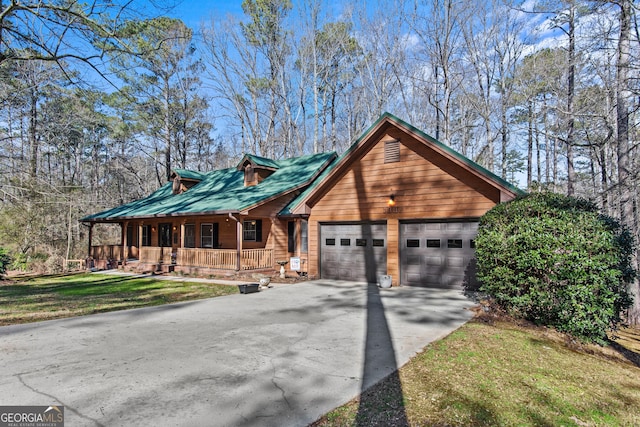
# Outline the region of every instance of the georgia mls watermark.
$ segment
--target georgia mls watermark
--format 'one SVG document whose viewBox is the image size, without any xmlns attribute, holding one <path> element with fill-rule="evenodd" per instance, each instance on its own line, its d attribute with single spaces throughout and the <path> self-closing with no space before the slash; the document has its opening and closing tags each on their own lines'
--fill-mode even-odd
<svg viewBox="0 0 640 427">
<path fill-rule="evenodd" d="M 0 406 L 0 427 L 64 427 L 64 406 Z"/>
</svg>

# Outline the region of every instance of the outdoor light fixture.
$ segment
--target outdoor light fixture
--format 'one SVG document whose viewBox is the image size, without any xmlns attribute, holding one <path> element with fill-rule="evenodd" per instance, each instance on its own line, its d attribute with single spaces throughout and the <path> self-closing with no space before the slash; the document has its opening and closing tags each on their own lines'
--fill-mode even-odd
<svg viewBox="0 0 640 427">
<path fill-rule="evenodd" d="M 390 195 L 387 203 L 389 207 L 391 207 L 395 206 L 396 202 L 395 201 L 395 195 L 391 194 L 393 195 Z"/>
</svg>

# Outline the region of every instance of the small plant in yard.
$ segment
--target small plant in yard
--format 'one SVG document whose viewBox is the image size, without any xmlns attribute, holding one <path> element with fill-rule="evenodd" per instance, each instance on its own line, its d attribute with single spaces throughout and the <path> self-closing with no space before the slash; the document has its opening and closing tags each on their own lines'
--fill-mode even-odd
<svg viewBox="0 0 640 427">
<path fill-rule="evenodd" d="M 5 273 L 6 273 L 8 265 L 10 264 L 11 260 L 11 259 L 6 250 L 0 247 L 0 278 L 2 278 Z"/>
<path fill-rule="evenodd" d="M 491 296 L 496 303 L 510 314 L 532 321 L 536 324 L 550 326 L 584 340 L 604 344 L 607 340 L 607 333 L 621 323 L 621 313 L 632 304 L 627 285 L 636 276 L 631 264 L 633 241 L 630 233 L 612 218 L 599 214 L 595 205 L 587 201 L 549 193 L 536 193 L 496 206 L 481 218 L 476 244 L 476 252 L 481 290 Z"/>
</svg>

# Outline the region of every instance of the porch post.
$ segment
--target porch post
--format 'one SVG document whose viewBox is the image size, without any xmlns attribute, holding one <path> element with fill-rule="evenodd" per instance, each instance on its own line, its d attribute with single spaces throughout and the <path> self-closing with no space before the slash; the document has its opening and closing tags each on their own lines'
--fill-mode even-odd
<svg viewBox="0 0 640 427">
<path fill-rule="evenodd" d="M 87 256 L 88 258 L 92 256 L 92 239 L 94 223 L 90 223 L 89 225 L 88 238 L 88 245 Z"/>
<path fill-rule="evenodd" d="M 242 233 L 243 235 L 242 225 L 241 221 L 229 212 L 228 217 L 236 222 L 236 246 L 237 250 L 236 257 L 236 270 L 239 271 L 241 270 L 241 265 L 242 243 Z"/>
<path fill-rule="evenodd" d="M 183 261 L 182 262 L 182 258 L 181 254 L 185 252 L 180 250 L 184 248 L 185 248 L 185 239 L 186 219 L 185 219 L 181 222 L 180 227 L 180 244 L 177 252 L 176 263 L 177 265 L 181 265 Z"/>
<path fill-rule="evenodd" d="M 128 249 L 129 245 L 128 238 L 128 227 L 129 223 L 130 222 L 126 221 L 122 223 L 122 244 L 123 242 L 122 251 L 122 266 L 126 265 L 126 261 L 128 257 Z"/>
<path fill-rule="evenodd" d="M 400 233 L 400 226 L 398 218 L 387 218 L 387 274 L 392 276 L 392 286 L 400 286 L 400 265 L 399 261 L 400 241 L 399 237 Z"/>
<path fill-rule="evenodd" d="M 297 257 L 301 257 L 301 220 L 300 218 L 296 218 L 294 223 L 295 225 L 295 233 L 294 235 L 295 239 L 294 256 Z"/>
<path fill-rule="evenodd" d="M 143 233 L 144 221 L 140 221 L 138 225 L 138 258 L 139 262 L 143 261 L 142 257 L 143 245 Z"/>
<path fill-rule="evenodd" d="M 237 239 L 236 246 L 237 244 L 237 271 L 241 271 L 241 260 L 243 235 L 243 231 L 242 222 L 236 219 L 237 223 L 236 229 Z"/>
</svg>

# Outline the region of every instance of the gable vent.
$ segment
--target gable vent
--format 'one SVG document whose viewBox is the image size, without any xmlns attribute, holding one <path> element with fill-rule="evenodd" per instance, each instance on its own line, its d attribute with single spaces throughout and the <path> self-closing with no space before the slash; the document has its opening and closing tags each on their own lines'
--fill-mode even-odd
<svg viewBox="0 0 640 427">
<path fill-rule="evenodd" d="M 400 143 L 399 139 L 394 141 L 386 141 L 384 148 L 384 163 L 391 163 L 400 161 Z"/>
</svg>

